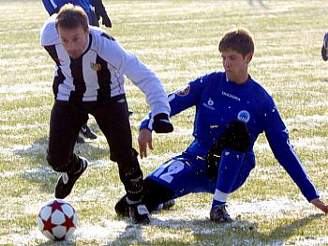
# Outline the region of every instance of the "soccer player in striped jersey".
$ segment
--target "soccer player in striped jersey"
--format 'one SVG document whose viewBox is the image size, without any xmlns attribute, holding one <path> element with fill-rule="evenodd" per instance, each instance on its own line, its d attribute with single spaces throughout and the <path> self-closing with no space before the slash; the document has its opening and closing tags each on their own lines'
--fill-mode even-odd
<svg viewBox="0 0 328 246">
<path fill-rule="evenodd" d="M 129 205 L 129 215 L 134 223 L 149 223 L 149 214 L 147 208 L 142 204 L 143 188 L 143 175 L 137 157 L 137 152 L 132 147 L 132 140 L 128 114 L 128 107 L 125 95 L 124 82 L 125 75 L 144 93 L 153 113 L 152 124 L 156 132 L 163 133 L 172 131 L 173 127 L 169 120 L 170 108 L 167 96 L 160 81 L 156 75 L 134 55 L 128 52 L 114 39 L 96 27 L 88 26 L 87 16 L 81 7 L 66 3 L 60 10 L 57 16 L 50 17 L 44 25 L 41 31 L 41 44 L 49 54 L 56 64 L 53 86 L 55 101 L 51 112 L 49 140 L 47 158 L 48 162 L 55 171 L 62 173 L 57 182 L 55 189 L 55 197 L 62 199 L 69 195 L 76 181 L 86 169 L 88 164 L 86 159 L 75 154 L 74 148 L 81 126 L 86 123 L 89 114 L 94 116 L 110 147 L 110 159 L 118 163 L 119 175 L 127 193 L 127 201 Z"/>
<path fill-rule="evenodd" d="M 196 106 L 193 136 L 194 140 L 182 154 L 174 157 L 160 166 L 146 177 L 144 203 L 150 211 L 156 210 L 160 204 L 169 202 L 176 198 L 192 193 L 203 192 L 213 193 L 213 198 L 210 213 L 210 219 L 217 223 L 231 222 L 232 220 L 226 208 L 226 201 L 231 194 L 243 185 L 255 165 L 255 156 L 253 148 L 259 134 L 264 133 L 277 160 L 286 171 L 308 201 L 323 212 L 328 213 L 328 206 L 319 199 L 319 195 L 314 185 L 311 181 L 289 140 L 288 131 L 278 111 L 273 99 L 260 84 L 255 81 L 248 73 L 248 66 L 252 59 L 254 51 L 254 44 L 249 32 L 241 28 L 226 33 L 219 43 L 219 49 L 223 62 L 224 72 L 212 72 L 192 81 L 184 88 L 169 95 L 171 110 L 171 117 L 191 107 Z M 139 138 L 140 157 L 147 157 L 147 148 L 153 148 L 151 118 L 144 120 L 141 125 Z M 127 208 L 124 196 L 116 205 L 115 209 L 118 215 L 127 216 Z"/>
<path fill-rule="evenodd" d="M 41 0 L 44 6 L 50 16 L 54 14 L 59 13 L 58 12 L 62 6 L 68 3 L 82 7 L 85 12 L 88 16 L 89 24 L 95 26 L 99 26 L 99 20 L 101 16 L 102 22 L 106 27 L 112 27 L 111 21 L 103 5 L 101 0 L 91 0 L 93 1 L 85 0 Z M 82 126 L 80 130 L 80 134 L 77 140 L 78 143 L 85 143 L 84 138 L 92 139 L 96 139 L 97 136 L 86 123 Z"/>
</svg>

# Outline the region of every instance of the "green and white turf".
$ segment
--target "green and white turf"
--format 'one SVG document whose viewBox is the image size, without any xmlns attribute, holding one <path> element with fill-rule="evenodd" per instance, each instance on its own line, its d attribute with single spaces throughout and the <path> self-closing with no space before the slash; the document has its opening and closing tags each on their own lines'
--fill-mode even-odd
<svg viewBox="0 0 328 246">
<path fill-rule="evenodd" d="M 264 8 L 255 1 L 252 7 L 247 0 L 188 1 L 184 0 L 132 1 L 104 0 L 113 22 L 113 28 L 107 31 L 119 40 L 124 47 L 135 54 L 158 74 L 168 92 L 175 90 L 200 75 L 215 70 L 222 70 L 221 60 L 217 50 L 218 41 L 225 31 L 237 26 L 248 28 L 254 35 L 256 49 L 250 72 L 274 97 L 289 129 L 291 140 L 310 177 L 316 185 L 324 201 L 328 202 L 328 149 L 327 145 L 328 117 L 327 103 L 328 85 L 328 64 L 322 61 L 320 54 L 323 34 L 328 30 L 328 2 L 324 0 L 263 0 Z M 172 210 L 152 215 L 152 223 L 148 226 L 132 226 L 129 221 L 117 218 L 113 208 L 116 201 L 125 192 L 119 180 L 117 167 L 109 158 L 108 147 L 93 118 L 89 122 L 100 137 L 96 140 L 77 146 L 76 151 L 90 160 L 90 166 L 67 199 L 77 210 L 81 222 L 73 239 L 62 244 L 75 245 L 328 245 L 328 218 L 308 203 L 283 169 L 274 158 L 264 137 L 260 137 L 256 145 L 257 165 L 244 186 L 230 197 L 228 210 L 237 221 L 228 225 L 217 225 L 209 221 L 209 211 L 212 198 L 210 194 L 192 195 L 177 200 L 176 206 Z M 36 217 L 42 204 L 53 198 L 53 188 L 58 176 L 48 167 L 45 157 L 47 142 L 49 115 L 53 100 L 51 85 L 54 65 L 46 53 L 39 45 L 39 32 L 47 15 L 39 0 L 1 0 L 0 9 L 0 218 L 0 245 L 53 245 L 37 230 Z M 154 149 L 148 158 L 140 161 L 145 175 L 173 155 L 183 151 L 190 142 L 194 110 L 190 109 L 174 118 L 175 132 L 168 135 L 154 135 Z M 134 112 L 131 121 L 136 149 L 138 123 L 149 110 L 142 93 L 128 80 L 126 86 L 130 109 Z"/>
</svg>

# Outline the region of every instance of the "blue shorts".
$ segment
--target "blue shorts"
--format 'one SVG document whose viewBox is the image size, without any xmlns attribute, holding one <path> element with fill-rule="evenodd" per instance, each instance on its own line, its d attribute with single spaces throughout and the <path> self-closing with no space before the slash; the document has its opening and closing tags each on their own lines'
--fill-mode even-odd
<svg viewBox="0 0 328 246">
<path fill-rule="evenodd" d="M 207 174 L 207 164 L 205 160 L 200 158 L 196 158 L 186 153 L 184 153 L 175 157 L 174 157 L 160 166 L 158 168 L 148 175 L 147 179 L 149 179 L 166 187 L 174 192 L 174 198 L 180 197 L 186 195 L 190 193 L 197 193 L 201 192 L 210 193 L 214 194 L 216 186 L 217 178 L 210 179 Z M 245 181 L 249 175 L 250 171 L 255 165 L 255 160 L 253 156 L 247 156 L 244 163 L 242 168 L 235 183 L 234 183 L 232 191 L 238 189 Z"/>
</svg>

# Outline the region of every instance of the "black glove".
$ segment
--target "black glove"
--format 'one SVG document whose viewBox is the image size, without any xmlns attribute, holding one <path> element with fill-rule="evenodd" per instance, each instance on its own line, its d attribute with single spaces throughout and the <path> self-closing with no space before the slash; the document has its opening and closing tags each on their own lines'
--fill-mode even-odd
<svg viewBox="0 0 328 246">
<path fill-rule="evenodd" d="M 234 150 L 242 152 L 246 152 L 249 148 L 251 143 L 250 137 L 247 126 L 244 122 L 238 120 L 234 120 L 225 126 L 225 130 L 215 143 L 211 147 L 206 158 L 208 167 L 208 177 L 211 179 L 217 176 L 218 163 L 221 157 L 221 154 L 224 148 L 230 148 Z"/>
<path fill-rule="evenodd" d="M 164 113 L 160 113 L 156 115 L 155 114 L 153 124 L 153 128 L 156 133 L 168 133 L 173 131 L 173 126 L 170 121 L 168 115 Z"/>
<path fill-rule="evenodd" d="M 112 23 L 109 17 L 106 15 L 107 16 L 102 16 L 102 24 L 109 28 L 113 27 L 112 26 Z"/>
<path fill-rule="evenodd" d="M 226 127 L 224 133 L 220 136 L 219 140 L 224 147 L 227 147 L 241 152 L 245 152 L 249 149 L 250 145 L 250 136 L 248 131 L 247 126 L 244 122 L 237 120 L 230 122 Z"/>
</svg>

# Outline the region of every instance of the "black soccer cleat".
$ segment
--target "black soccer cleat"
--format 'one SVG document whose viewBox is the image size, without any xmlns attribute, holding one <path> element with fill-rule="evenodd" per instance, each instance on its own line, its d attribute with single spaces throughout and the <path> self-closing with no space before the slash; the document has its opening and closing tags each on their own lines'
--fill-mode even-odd
<svg viewBox="0 0 328 246">
<path fill-rule="evenodd" d="M 211 209 L 210 214 L 210 220 L 216 223 L 229 223 L 233 222 L 232 218 L 231 218 L 226 209 L 226 205 L 224 204 L 222 205 L 218 205 Z"/>
<path fill-rule="evenodd" d="M 140 203 L 136 203 L 138 204 L 129 205 L 129 216 L 132 221 L 132 223 L 137 224 L 148 224 L 150 223 L 149 212 L 147 208 L 144 204 Z"/>
<path fill-rule="evenodd" d="M 78 170 L 72 173 L 64 172 L 62 174 L 59 178 L 56 185 L 55 190 L 55 197 L 59 199 L 63 199 L 69 195 L 75 183 L 82 174 L 86 169 L 88 165 L 88 161 L 84 158 L 83 157 L 79 157 L 79 162 L 80 166 Z"/>
<path fill-rule="evenodd" d="M 92 140 L 97 139 L 97 135 L 86 125 L 88 124 L 86 124 L 82 126 L 80 130 L 81 135 L 85 138 L 92 139 Z"/>
<path fill-rule="evenodd" d="M 117 215 L 117 216 L 122 217 L 129 217 L 129 206 L 126 200 L 126 196 L 123 196 L 116 204 L 114 208 Z"/>
<path fill-rule="evenodd" d="M 149 216 L 149 212 L 146 206 L 143 204 L 139 202 L 135 204 L 130 204 L 127 202 L 127 198 L 128 197 L 124 196 L 116 203 L 115 207 L 115 211 L 117 215 L 117 216 L 122 217 L 130 217 L 130 218 L 134 224 L 149 224 L 150 222 Z"/>
</svg>

